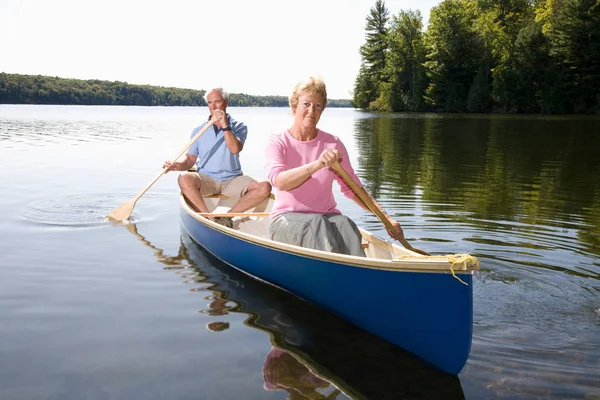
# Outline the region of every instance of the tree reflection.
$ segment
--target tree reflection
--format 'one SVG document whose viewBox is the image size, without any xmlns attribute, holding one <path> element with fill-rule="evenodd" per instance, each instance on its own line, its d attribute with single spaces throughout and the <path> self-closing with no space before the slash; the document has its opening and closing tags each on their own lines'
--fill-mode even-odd
<svg viewBox="0 0 600 400">
<path fill-rule="evenodd" d="M 163 250 L 154 245 L 142 235 L 138 232 L 136 223 L 129 223 L 124 225 L 128 231 L 135 235 L 144 245 L 154 250 L 154 255 L 159 263 L 166 265 L 165 269 L 176 270 L 181 270 L 193 266 L 187 254 L 184 246 L 180 245 L 177 256 L 169 256 L 165 255 Z M 229 300 L 222 298 L 222 293 L 218 291 L 214 291 L 212 296 L 204 298 L 207 300 L 212 300 L 209 304 L 207 310 L 200 310 L 201 313 L 205 313 L 211 316 L 220 316 L 227 315 L 230 308 L 228 304 Z M 207 324 L 207 329 L 215 332 L 227 330 L 230 327 L 228 322 L 213 321 Z M 195 280 L 201 281 L 203 278 L 194 276 Z"/>
<path fill-rule="evenodd" d="M 598 118 L 568 117 L 529 118 L 510 116 L 445 116 L 421 114 L 394 114 L 358 119 L 355 125 L 355 138 L 359 151 L 358 174 L 374 196 L 392 199 L 407 199 L 402 212 L 409 212 L 414 203 L 408 200 L 417 198 L 426 212 L 439 213 L 454 209 L 461 211 L 449 217 L 461 222 L 468 214 L 470 223 L 485 229 L 486 220 L 518 221 L 526 224 L 542 222 L 567 228 L 574 215 L 580 220 L 577 226 L 579 240 L 592 252 L 599 255 L 600 205 L 600 137 L 597 133 Z"/>
</svg>

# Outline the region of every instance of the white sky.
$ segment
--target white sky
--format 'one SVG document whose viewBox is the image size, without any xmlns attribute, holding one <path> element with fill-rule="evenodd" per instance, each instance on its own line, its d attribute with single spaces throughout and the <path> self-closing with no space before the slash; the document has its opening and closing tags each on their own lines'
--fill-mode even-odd
<svg viewBox="0 0 600 400">
<path fill-rule="evenodd" d="M 212 1 L 162 0 L 0 0 L 0 72 L 57 76 L 65 78 L 94 79 L 195 89 L 222 86 L 231 92 L 258 95 L 288 95 L 297 81 L 310 74 L 320 74 L 326 81 L 329 99 L 350 98 L 360 63 L 359 47 L 365 42 L 365 19 L 376 0 L 216 0 Z M 391 16 L 401 10 L 421 10 L 425 27 L 431 10 L 441 0 L 385 0 Z"/>
</svg>

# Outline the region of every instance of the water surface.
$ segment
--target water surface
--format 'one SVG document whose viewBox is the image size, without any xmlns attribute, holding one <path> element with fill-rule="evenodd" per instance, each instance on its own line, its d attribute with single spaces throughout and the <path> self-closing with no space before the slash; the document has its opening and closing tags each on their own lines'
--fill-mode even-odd
<svg viewBox="0 0 600 400">
<path fill-rule="evenodd" d="M 471 356 L 458 378 L 437 372 L 405 352 L 293 296 L 253 280 L 214 259 L 180 231 L 176 173 L 163 177 L 138 201 L 129 227 L 106 224 L 105 213 L 132 197 L 160 173 L 162 162 L 178 153 L 192 130 L 208 115 L 205 108 L 41 106 L 0 106 L 0 187 L 0 399 L 89 399 L 238 398 L 350 398 L 600 398 L 600 118 L 591 117 L 469 116 L 425 114 L 374 114 L 345 109 L 327 109 L 319 127 L 341 137 L 366 188 L 403 226 L 409 243 L 432 254 L 468 252 L 477 256 L 483 266 L 474 279 L 474 329 Z M 269 134 L 278 132 L 292 123 L 289 110 L 273 108 L 229 108 L 230 113 L 249 125 L 249 137 L 241 158 L 246 174 L 265 179 L 263 147 Z M 385 237 L 385 231 L 377 219 L 336 193 L 340 208 L 364 228 Z"/>
</svg>

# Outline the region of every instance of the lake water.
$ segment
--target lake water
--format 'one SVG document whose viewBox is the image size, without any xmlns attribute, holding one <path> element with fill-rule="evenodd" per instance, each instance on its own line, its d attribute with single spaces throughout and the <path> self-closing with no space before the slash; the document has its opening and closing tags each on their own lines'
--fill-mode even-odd
<svg viewBox="0 0 600 400">
<path fill-rule="evenodd" d="M 395 347 L 287 293 L 251 279 L 213 258 L 181 232 L 176 173 L 165 175 L 138 201 L 129 227 L 109 225 L 103 217 L 116 206 L 133 197 L 159 174 L 164 160 L 172 158 L 187 143 L 190 131 L 208 116 L 206 108 L 170 108 L 0 105 L 0 399 L 248 399 L 443 398 L 494 399 L 567 398 L 600 399 L 600 117 L 474 116 L 424 114 L 375 114 L 346 109 L 326 109 L 318 126 L 341 137 L 366 188 L 403 227 L 409 243 L 432 254 L 468 252 L 479 258 L 482 268 L 474 275 L 474 331 L 470 358 L 458 378 L 442 374 Z M 292 119 L 287 108 L 229 108 L 230 114 L 249 125 L 249 137 L 241 157 L 246 174 L 265 179 L 263 147 L 268 136 L 290 126 Z M 335 192 L 341 209 L 361 226 L 386 238 L 386 233 L 378 220 Z"/>
</svg>

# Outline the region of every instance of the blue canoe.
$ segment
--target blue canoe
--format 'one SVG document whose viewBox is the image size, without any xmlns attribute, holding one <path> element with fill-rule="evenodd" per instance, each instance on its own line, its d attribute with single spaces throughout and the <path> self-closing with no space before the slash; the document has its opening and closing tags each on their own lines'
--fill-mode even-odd
<svg viewBox="0 0 600 400">
<path fill-rule="evenodd" d="M 409 351 L 442 371 L 455 375 L 459 373 L 468 359 L 472 337 L 472 314 L 472 273 L 480 267 L 476 257 L 467 255 L 423 256 L 380 238 L 361 229 L 366 258 L 323 252 L 268 240 L 269 211 L 274 199 L 272 196 L 244 215 L 234 217 L 234 228 L 227 228 L 193 211 L 181 196 L 181 217 L 183 227 L 192 239 L 227 264 L 260 280 L 267 282 L 315 304 L 372 333 Z M 235 202 L 231 199 L 216 196 L 205 198 L 207 206 L 214 216 L 226 212 Z"/>
</svg>

